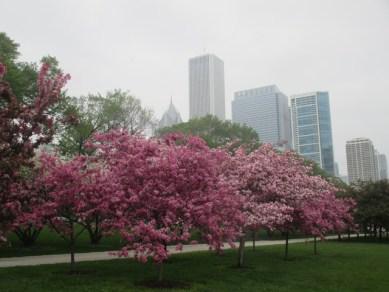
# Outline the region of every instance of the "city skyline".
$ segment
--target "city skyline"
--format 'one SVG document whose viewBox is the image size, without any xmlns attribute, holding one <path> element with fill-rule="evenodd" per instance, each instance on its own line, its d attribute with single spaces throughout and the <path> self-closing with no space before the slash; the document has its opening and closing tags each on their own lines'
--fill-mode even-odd
<svg viewBox="0 0 389 292">
<path fill-rule="evenodd" d="M 69 1 L 58 3 L 43 1 L 25 2 L 22 9 L 17 1 L 4 1 L 0 5 L 2 12 L 2 29 L 20 45 L 21 61 L 37 61 L 44 55 L 50 54 L 58 58 L 61 68 L 73 75 L 68 87 L 69 93 L 76 96 L 98 92 L 102 93 L 115 88 L 128 89 L 146 105 L 154 110 L 157 117 L 161 117 L 171 95 L 183 119 L 189 118 L 187 62 L 190 57 L 210 52 L 219 56 L 225 62 L 226 106 L 232 102 L 234 92 L 242 88 L 252 88 L 260 85 L 277 84 L 287 96 L 298 92 L 323 90 L 331 93 L 333 136 L 335 160 L 339 162 L 340 174 L 346 174 L 346 155 L 344 147 L 346 141 L 354 137 L 368 136 L 382 153 L 389 154 L 389 137 L 386 133 L 385 125 L 389 125 L 389 117 L 386 113 L 389 107 L 387 73 L 389 65 L 389 3 L 385 1 L 298 1 L 184 1 L 145 1 L 134 3 L 112 3 L 108 1 Z M 231 119 L 231 112 L 227 106 L 226 118 Z M 21 24 L 19 18 L 26 19 Z"/>
</svg>

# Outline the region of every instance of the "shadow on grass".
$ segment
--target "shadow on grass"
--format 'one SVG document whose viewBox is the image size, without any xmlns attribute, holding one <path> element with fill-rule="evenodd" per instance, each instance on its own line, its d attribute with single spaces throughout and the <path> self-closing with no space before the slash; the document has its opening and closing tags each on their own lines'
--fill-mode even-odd
<svg viewBox="0 0 389 292">
<path fill-rule="evenodd" d="M 146 279 L 148 280 L 136 281 L 134 282 L 135 286 L 142 287 L 157 289 L 187 289 L 191 288 L 191 284 L 187 282 L 171 280 L 166 280 L 158 281 L 154 279 Z"/>
<path fill-rule="evenodd" d="M 389 238 L 383 238 L 381 239 L 373 237 L 362 237 L 356 238 L 356 237 L 354 238 L 349 238 L 351 239 L 345 238 L 344 238 L 341 240 L 333 240 L 341 243 L 364 243 L 381 244 L 389 244 Z"/>
</svg>

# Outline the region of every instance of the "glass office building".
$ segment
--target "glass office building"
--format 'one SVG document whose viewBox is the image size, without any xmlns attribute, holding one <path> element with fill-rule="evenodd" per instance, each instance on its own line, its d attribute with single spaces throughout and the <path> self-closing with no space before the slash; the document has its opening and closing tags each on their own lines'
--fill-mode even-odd
<svg viewBox="0 0 389 292">
<path fill-rule="evenodd" d="M 308 159 L 315 161 L 322 168 L 330 174 L 334 176 L 334 160 L 332 134 L 331 120 L 329 98 L 328 92 L 313 92 L 291 96 L 291 112 L 292 134 L 293 148 L 300 154 Z"/>
<path fill-rule="evenodd" d="M 270 143 L 282 149 L 289 149 L 291 146 L 291 137 L 290 116 L 287 96 L 280 91 L 276 85 L 271 85 L 262 87 L 239 91 L 234 93 L 234 99 L 232 102 L 232 121 L 236 123 L 244 124 L 255 129 L 259 136 L 261 142 L 266 143 Z"/>
</svg>

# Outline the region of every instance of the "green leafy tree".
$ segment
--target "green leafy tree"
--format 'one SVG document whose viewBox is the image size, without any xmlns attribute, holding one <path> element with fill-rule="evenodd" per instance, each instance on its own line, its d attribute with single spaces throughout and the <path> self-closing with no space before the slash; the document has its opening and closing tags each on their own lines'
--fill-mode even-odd
<svg viewBox="0 0 389 292">
<path fill-rule="evenodd" d="M 209 115 L 204 117 L 191 119 L 187 122 L 174 125 L 170 127 L 167 127 L 157 130 L 157 135 L 162 136 L 171 133 L 181 133 L 187 135 L 193 135 L 198 136 L 205 140 L 209 147 L 213 148 L 225 146 L 231 144 L 238 146 L 243 144 L 247 145 L 251 148 L 255 148 L 259 146 L 259 137 L 255 130 L 245 125 L 241 125 L 230 121 L 223 121 L 214 116 Z"/>
<path fill-rule="evenodd" d="M 4 32 L 0 32 L 0 62 L 6 66 L 7 72 L 3 79 L 5 81 L 10 85 L 14 94 L 20 102 L 27 105 L 32 104 L 37 94 L 37 90 L 38 90 L 36 81 L 39 73 L 39 67 L 44 64 L 49 65 L 48 77 L 53 78 L 53 77 L 63 73 L 58 61 L 55 57 L 48 55 L 41 58 L 39 64 L 32 62 L 24 62 L 19 60 L 20 53 L 19 50 L 19 44 L 7 36 Z M 54 116 L 55 126 L 56 130 L 57 130 L 64 126 L 62 122 L 68 119 L 68 113 L 72 112 L 71 106 L 69 103 L 69 97 L 67 96 L 66 91 L 61 93 L 62 96 L 59 102 L 54 104 L 48 109 L 48 113 Z"/>
<path fill-rule="evenodd" d="M 36 81 L 38 74 L 38 66 L 34 63 L 22 62 L 18 60 L 20 54 L 19 50 L 19 45 L 5 34 L 4 32 L 0 32 L 0 62 L 4 64 L 7 69 L 7 73 L 4 78 L 4 81 L 8 82 L 13 89 L 13 93 L 17 96 L 20 101 L 24 101 L 26 100 L 31 101 L 36 95 L 37 89 L 36 85 Z"/>
<path fill-rule="evenodd" d="M 73 98 L 71 103 L 73 108 L 68 107 L 68 116 L 72 116 L 74 122 L 63 130 L 59 139 L 59 147 L 62 154 L 69 156 L 77 154 L 88 154 L 84 144 L 91 136 L 97 132 L 107 132 L 113 129 L 120 129 L 127 130 L 131 135 L 143 133 L 146 128 L 153 125 L 153 111 L 143 107 L 140 100 L 130 95 L 127 91 L 115 90 L 108 93 L 104 96 L 100 94 L 91 94 L 78 98 Z"/>
<path fill-rule="evenodd" d="M 382 180 L 375 182 L 360 182 L 352 185 L 353 194 L 357 203 L 357 207 L 355 215 L 356 220 L 364 231 L 370 233 L 375 237 L 379 236 L 380 240 L 382 237 L 383 231 L 389 231 L 389 180 Z"/>
</svg>

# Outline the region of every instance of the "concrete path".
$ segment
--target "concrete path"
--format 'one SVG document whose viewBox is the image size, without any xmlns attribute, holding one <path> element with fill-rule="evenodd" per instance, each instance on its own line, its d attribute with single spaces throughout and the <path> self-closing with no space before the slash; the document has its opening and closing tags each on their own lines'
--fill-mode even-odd
<svg viewBox="0 0 389 292">
<path fill-rule="evenodd" d="M 57 254 L 51 255 L 28 256 L 22 257 L 0 258 L 0 268 L 23 266 L 32 266 L 48 264 L 68 263 L 70 260 L 69 254 Z M 100 252 L 77 253 L 75 256 L 76 262 L 110 260 L 119 258 L 115 255 L 111 255 L 116 251 L 106 251 Z M 209 246 L 206 244 L 195 244 L 191 245 L 184 245 L 182 251 L 177 251 L 174 246 L 169 246 L 168 249 L 170 254 L 185 253 L 200 251 L 205 251 L 209 250 Z M 256 241 L 256 246 L 280 245 L 286 242 L 283 240 L 264 240 L 260 241 Z M 299 243 L 313 241 L 313 238 L 304 238 L 300 239 L 290 239 L 288 243 Z M 327 236 L 326 239 L 335 239 L 338 237 L 336 236 Z M 226 244 L 224 249 L 230 249 L 230 245 Z M 247 241 L 245 245 L 251 245 L 252 241 Z M 129 253 L 129 257 L 133 257 L 133 253 Z M 350 235 L 353 237 L 356 235 Z"/>
</svg>

